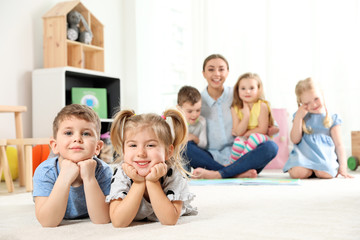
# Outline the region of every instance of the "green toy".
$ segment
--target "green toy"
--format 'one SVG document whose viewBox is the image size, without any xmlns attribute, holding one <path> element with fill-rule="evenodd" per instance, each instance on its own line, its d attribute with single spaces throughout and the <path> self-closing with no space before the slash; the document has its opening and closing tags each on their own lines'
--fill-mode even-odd
<svg viewBox="0 0 360 240">
<path fill-rule="evenodd" d="M 349 169 L 355 171 L 359 165 L 359 161 L 356 157 L 352 156 L 350 157 L 349 157 L 347 162 Z"/>
<path fill-rule="evenodd" d="M 360 131 L 352 131 L 351 134 L 351 138 L 352 156 L 349 157 L 347 162 L 348 166 L 349 169 L 355 171 L 359 165 L 360 153 Z"/>
</svg>

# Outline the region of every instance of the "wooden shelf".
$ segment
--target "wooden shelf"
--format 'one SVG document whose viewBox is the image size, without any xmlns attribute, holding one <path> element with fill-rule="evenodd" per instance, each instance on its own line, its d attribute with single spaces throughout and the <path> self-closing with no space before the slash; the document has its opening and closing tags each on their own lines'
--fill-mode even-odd
<svg viewBox="0 0 360 240">
<path fill-rule="evenodd" d="M 94 70 L 100 71 L 104 71 L 104 49 L 101 47 L 86 44 L 74 41 L 68 40 L 66 41 L 67 45 L 67 65 L 69 66 Z"/>
<path fill-rule="evenodd" d="M 90 13 L 80 1 L 76 0 L 77 1 L 61 2 L 56 5 L 43 16 L 44 26 L 44 68 L 63 67 L 69 66 L 73 67 L 99 71 L 104 72 L 104 50 L 103 25 L 96 19 L 94 15 Z M 66 37 L 67 27 L 67 14 L 73 10 L 78 11 L 86 20 L 93 34 L 93 38 L 91 44 L 85 44 L 80 42 L 68 40 Z M 80 24 L 80 29 L 85 28 Z"/>
<path fill-rule="evenodd" d="M 104 49 L 104 48 L 93 45 L 85 44 L 80 42 L 69 40 L 67 39 L 66 41 L 68 45 L 68 46 L 73 45 L 77 46 L 81 46 L 85 49 L 89 51 L 103 51 Z"/>
</svg>

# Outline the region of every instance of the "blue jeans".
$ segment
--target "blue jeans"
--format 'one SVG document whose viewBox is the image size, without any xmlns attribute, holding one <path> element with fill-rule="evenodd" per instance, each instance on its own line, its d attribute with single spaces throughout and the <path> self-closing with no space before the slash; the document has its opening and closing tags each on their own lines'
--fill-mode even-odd
<svg viewBox="0 0 360 240">
<path fill-rule="evenodd" d="M 244 155 L 235 162 L 225 167 L 214 160 L 211 154 L 206 150 L 199 148 L 193 141 L 188 142 L 184 158 L 188 160 L 191 167 L 196 168 L 200 167 L 208 170 L 212 170 L 217 171 L 221 174 L 222 178 L 230 178 L 247 171 L 251 169 L 255 169 L 259 174 L 267 164 L 276 156 L 278 151 L 278 147 L 275 142 L 271 141 L 267 141 L 257 146 L 257 148 Z"/>
</svg>

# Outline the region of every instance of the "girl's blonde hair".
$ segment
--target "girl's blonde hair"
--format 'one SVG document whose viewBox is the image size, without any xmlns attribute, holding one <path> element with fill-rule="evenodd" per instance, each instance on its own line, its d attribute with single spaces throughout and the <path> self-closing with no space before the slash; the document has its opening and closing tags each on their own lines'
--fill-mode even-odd
<svg viewBox="0 0 360 240">
<path fill-rule="evenodd" d="M 233 101 L 231 107 L 237 107 L 241 110 L 244 106 L 243 100 L 240 98 L 239 93 L 239 87 L 241 80 L 248 79 L 253 79 L 257 81 L 258 83 L 259 94 L 258 99 L 266 101 L 265 100 L 265 99 L 262 81 L 258 75 L 258 74 L 248 72 L 250 73 L 245 73 L 240 76 L 234 86 L 233 91 Z M 267 100 L 267 102 L 269 105 L 269 126 L 273 126 L 274 124 L 274 120 L 271 111 L 270 104 Z"/>
<path fill-rule="evenodd" d="M 189 174 L 183 167 L 183 159 L 181 155 L 187 142 L 187 134 L 188 132 L 186 119 L 180 111 L 174 109 L 170 109 L 165 111 L 162 116 L 152 113 L 136 115 L 134 111 L 130 110 L 122 110 L 115 115 L 110 131 L 111 141 L 116 151 L 119 155 L 120 162 L 123 160 L 124 152 L 125 133 L 128 131 L 140 131 L 145 128 L 151 128 L 154 132 L 159 142 L 165 146 L 166 154 L 169 154 L 169 148 L 172 144 L 174 147 L 174 151 L 168 162 L 172 166 L 176 167 L 185 174 Z M 166 118 L 170 118 L 171 122 L 167 122 Z"/>
<path fill-rule="evenodd" d="M 311 90 L 318 89 L 320 88 L 318 84 L 313 81 L 310 77 L 303 80 L 300 80 L 297 84 L 295 88 L 295 95 L 296 93 L 298 107 L 302 106 L 301 105 L 301 95 L 305 92 Z M 326 113 L 326 115 L 323 121 L 323 125 L 327 128 L 330 128 L 332 124 L 332 120 L 328 113 L 328 111 L 325 104 L 325 100 L 324 102 L 324 105 Z M 302 125 L 303 131 L 308 134 L 312 133 L 312 129 L 308 129 L 306 125 L 304 120 L 303 119 Z"/>
</svg>

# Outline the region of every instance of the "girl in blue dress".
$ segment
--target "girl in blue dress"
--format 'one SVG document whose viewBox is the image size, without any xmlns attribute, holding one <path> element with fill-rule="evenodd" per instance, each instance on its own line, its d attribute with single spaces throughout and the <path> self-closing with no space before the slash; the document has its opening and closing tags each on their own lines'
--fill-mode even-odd
<svg viewBox="0 0 360 240">
<path fill-rule="evenodd" d="M 337 114 L 330 114 L 325 105 L 323 95 L 318 87 L 310 77 L 297 83 L 295 91 L 299 108 L 294 115 L 293 124 L 290 134 L 290 140 L 294 143 L 294 147 L 284 167 L 284 172 L 289 172 L 291 178 L 298 178 L 305 179 L 314 176 L 328 179 L 337 177 L 339 174 L 346 178 L 353 177 L 347 173 L 346 156 L 344 147 L 341 138 L 341 120 Z"/>
</svg>

